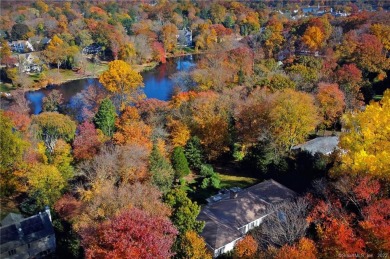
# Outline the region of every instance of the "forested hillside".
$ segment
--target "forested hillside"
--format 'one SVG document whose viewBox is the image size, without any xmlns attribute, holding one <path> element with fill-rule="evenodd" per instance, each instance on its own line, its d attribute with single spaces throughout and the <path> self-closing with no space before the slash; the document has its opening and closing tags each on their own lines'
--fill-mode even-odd
<svg viewBox="0 0 390 259">
<path fill-rule="evenodd" d="M 237 242 L 233 250 L 219 257 L 224 258 L 331 258 L 357 256 L 388 258 L 390 250 L 390 17 L 388 1 L 229 1 L 163 0 L 159 1 L 2 1 L 0 30 L 1 46 L 0 174 L 1 220 L 10 212 L 32 216 L 50 207 L 57 243 L 56 258 L 212 258 L 202 234 L 205 223 L 197 218 L 209 197 L 232 187 L 246 188 L 271 178 L 296 192 L 298 197 L 271 208 L 276 212 Z M 197 63 L 190 69 L 173 74 L 170 78 L 176 87 L 169 100 L 147 99 L 143 91 L 144 79 L 139 72 L 161 65 L 182 55 L 193 55 Z M 80 107 L 72 113 L 54 84 L 81 78 L 97 78 L 102 87 L 90 86 L 77 95 Z M 42 100 L 42 113 L 33 114 L 25 93 L 48 86 L 49 92 Z M 337 145 L 325 151 L 329 137 L 337 137 Z M 307 148 L 309 142 L 324 139 L 319 146 Z M 309 13 L 305 8 L 310 4 L 313 9 Z M 17 42 L 25 45 L 19 50 Z"/>
</svg>

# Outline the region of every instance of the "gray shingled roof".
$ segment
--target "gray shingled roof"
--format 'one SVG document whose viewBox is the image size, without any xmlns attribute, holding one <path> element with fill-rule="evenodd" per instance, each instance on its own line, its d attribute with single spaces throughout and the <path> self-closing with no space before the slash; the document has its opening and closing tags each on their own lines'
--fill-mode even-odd
<svg viewBox="0 0 390 259">
<path fill-rule="evenodd" d="M 292 150 L 299 150 L 306 151 L 312 154 L 313 155 L 317 153 L 325 154 L 326 155 L 331 153 L 336 149 L 339 142 L 339 137 L 337 136 L 330 136 L 326 137 L 319 137 L 293 147 Z"/>
<path fill-rule="evenodd" d="M 7 251 L 15 247 L 35 241 L 54 234 L 54 230 L 49 216 L 46 212 L 42 212 L 38 214 L 15 222 L 14 222 L 9 225 L 6 225 L 0 228 L 0 251 Z"/>
<path fill-rule="evenodd" d="M 201 234 L 204 238 L 206 242 L 211 248 L 216 249 L 221 247 L 241 237 L 242 233 L 238 229 L 266 215 L 267 214 L 266 209 L 267 205 L 278 203 L 296 196 L 295 192 L 271 179 L 255 185 L 239 192 L 236 198 L 230 198 L 206 205 L 202 209 L 197 219 L 205 222 L 205 226 Z"/>
</svg>

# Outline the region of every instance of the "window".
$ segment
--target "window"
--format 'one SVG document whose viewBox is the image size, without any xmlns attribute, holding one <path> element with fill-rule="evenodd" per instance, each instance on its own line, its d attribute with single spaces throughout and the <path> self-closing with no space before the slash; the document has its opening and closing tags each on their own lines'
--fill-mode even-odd
<svg viewBox="0 0 390 259">
<path fill-rule="evenodd" d="M 28 244 L 28 248 L 30 249 L 31 248 L 31 244 L 29 242 Z"/>
<path fill-rule="evenodd" d="M 11 255 L 15 255 L 16 254 L 16 250 L 15 249 L 11 249 L 13 250 L 8 251 L 8 253 L 11 257 Z"/>
</svg>

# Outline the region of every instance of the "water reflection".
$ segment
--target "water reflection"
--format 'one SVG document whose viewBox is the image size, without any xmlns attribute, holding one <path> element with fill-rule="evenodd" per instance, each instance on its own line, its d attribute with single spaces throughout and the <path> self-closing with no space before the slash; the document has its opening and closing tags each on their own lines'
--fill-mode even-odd
<svg viewBox="0 0 390 259">
<path fill-rule="evenodd" d="M 173 80 L 169 77 L 179 71 L 188 71 L 196 65 L 196 59 L 192 56 L 186 56 L 167 60 L 167 64 L 162 64 L 152 70 L 141 73 L 144 81 L 144 86 L 143 90 L 147 98 L 154 98 L 165 101 L 169 100 L 173 93 Z M 83 79 L 79 80 L 68 82 L 58 86 L 49 86 L 45 89 L 43 89 L 26 93 L 26 98 L 31 102 L 30 106 L 32 114 L 39 114 L 42 110 L 42 99 L 49 94 L 51 90 L 56 89 L 60 91 L 64 99 L 64 103 L 67 103 L 69 108 L 76 108 L 79 104 L 79 96 L 76 95 L 87 89 L 88 86 L 93 85 L 96 87 L 101 87 L 101 85 L 97 79 Z"/>
</svg>

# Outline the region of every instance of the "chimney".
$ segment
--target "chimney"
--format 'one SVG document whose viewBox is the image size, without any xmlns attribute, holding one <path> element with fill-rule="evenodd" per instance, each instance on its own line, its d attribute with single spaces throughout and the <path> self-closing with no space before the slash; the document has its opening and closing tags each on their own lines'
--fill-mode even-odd
<svg viewBox="0 0 390 259">
<path fill-rule="evenodd" d="M 45 211 L 49 217 L 50 221 L 52 221 L 52 219 L 50 211 L 49 206 L 45 206 Z"/>
<path fill-rule="evenodd" d="M 236 190 L 232 190 L 231 188 L 230 193 L 230 198 L 233 199 L 237 198 L 238 192 Z"/>
</svg>

